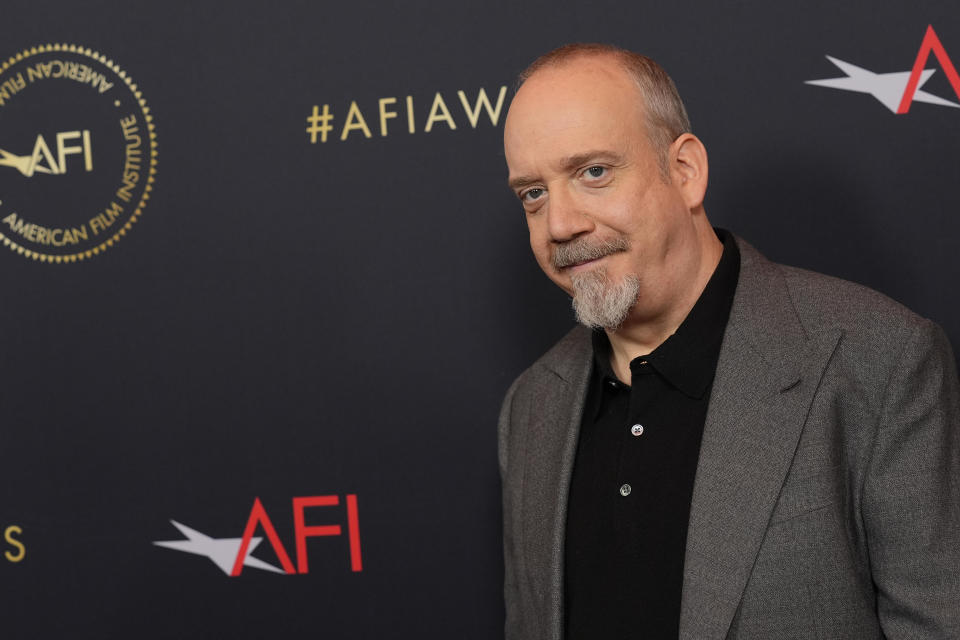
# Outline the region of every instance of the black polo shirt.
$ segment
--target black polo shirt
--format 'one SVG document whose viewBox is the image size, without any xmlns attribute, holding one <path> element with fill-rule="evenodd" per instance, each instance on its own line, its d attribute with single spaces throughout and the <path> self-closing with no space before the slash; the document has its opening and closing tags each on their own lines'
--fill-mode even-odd
<svg viewBox="0 0 960 640">
<path fill-rule="evenodd" d="M 702 294 L 677 331 L 651 353 L 630 361 L 631 386 L 618 381 L 610 365 L 611 347 L 604 331 L 594 331 L 594 367 L 585 405 L 569 497 L 565 552 L 565 592 L 566 638 L 572 640 L 676 638 L 678 634 L 685 547 L 691 499 L 702 434 L 719 353 L 739 275 L 740 255 L 730 232 L 716 230 L 724 245 L 722 257 Z"/>
</svg>

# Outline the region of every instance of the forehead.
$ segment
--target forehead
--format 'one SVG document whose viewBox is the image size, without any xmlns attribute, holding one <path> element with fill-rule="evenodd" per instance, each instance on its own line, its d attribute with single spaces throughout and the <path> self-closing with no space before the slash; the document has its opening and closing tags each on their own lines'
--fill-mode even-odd
<svg viewBox="0 0 960 640">
<path fill-rule="evenodd" d="M 629 148 L 647 145 L 643 97 L 635 81 L 616 61 L 608 57 L 592 56 L 539 70 L 523 84 L 512 102 L 505 124 L 504 136 L 505 154 L 511 172 L 532 170 L 533 166 L 576 155 L 594 149 L 624 152 Z"/>
</svg>

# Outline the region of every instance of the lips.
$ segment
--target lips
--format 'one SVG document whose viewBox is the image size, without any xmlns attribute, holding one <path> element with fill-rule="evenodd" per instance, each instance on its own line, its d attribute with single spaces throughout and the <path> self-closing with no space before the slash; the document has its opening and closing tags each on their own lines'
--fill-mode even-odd
<svg viewBox="0 0 960 640">
<path fill-rule="evenodd" d="M 607 256 L 601 256 L 599 257 L 585 260 L 568 265 L 561 268 L 566 269 L 573 271 L 577 270 L 582 267 L 592 264 Z"/>
</svg>

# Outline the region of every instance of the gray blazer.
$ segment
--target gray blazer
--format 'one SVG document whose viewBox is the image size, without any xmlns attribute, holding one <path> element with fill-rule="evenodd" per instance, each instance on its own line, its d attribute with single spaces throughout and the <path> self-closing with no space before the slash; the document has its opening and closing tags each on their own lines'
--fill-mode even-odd
<svg viewBox="0 0 960 640">
<path fill-rule="evenodd" d="M 684 569 L 680 638 L 695 640 L 730 638 L 960 638 L 960 395 L 955 362 L 946 338 L 938 326 L 877 293 L 852 283 L 772 263 L 738 238 L 742 259 L 741 272 L 713 386 L 693 492 Z M 506 634 L 508 639 L 562 639 L 564 537 L 568 491 L 592 358 L 589 331 L 577 327 L 520 376 L 507 392 L 498 427 L 504 518 Z"/>
</svg>

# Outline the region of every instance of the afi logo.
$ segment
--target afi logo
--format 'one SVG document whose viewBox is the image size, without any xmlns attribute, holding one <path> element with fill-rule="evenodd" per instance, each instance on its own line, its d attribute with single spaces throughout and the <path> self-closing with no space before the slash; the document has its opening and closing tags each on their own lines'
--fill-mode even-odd
<svg viewBox="0 0 960 640">
<path fill-rule="evenodd" d="M 157 541 L 155 545 L 208 557 L 226 574 L 233 577 L 239 576 L 245 566 L 283 574 L 308 573 L 306 542 L 307 537 L 342 536 L 341 524 L 312 526 L 305 525 L 305 508 L 339 506 L 339 497 L 334 495 L 295 497 L 292 499 L 297 564 L 295 568 L 259 498 L 255 499 L 242 536 L 238 538 L 213 538 L 173 520 L 170 521 L 186 538 L 185 540 Z M 357 502 L 356 494 L 346 494 L 347 533 L 351 568 L 354 573 L 362 571 Z M 259 525 L 263 529 L 282 568 L 277 567 L 252 556 L 253 551 L 264 538 L 253 535 Z"/>
<path fill-rule="evenodd" d="M 90 130 L 58 132 L 56 133 L 56 154 L 52 153 L 50 147 L 41 133 L 37 135 L 32 154 L 19 156 L 4 150 L 0 148 L 0 166 L 7 166 L 15 168 L 28 178 L 33 176 L 35 172 L 57 175 L 67 174 L 67 155 L 82 155 L 86 172 L 93 171 Z M 80 145 L 72 144 L 68 145 L 68 141 L 79 141 Z"/>
<path fill-rule="evenodd" d="M 844 90 L 871 94 L 894 114 L 906 114 L 914 101 L 956 108 L 960 108 L 960 104 L 926 92 L 920 89 L 934 73 L 936 69 L 924 69 L 929 57 L 933 53 L 947 77 L 956 95 L 960 99 L 960 76 L 931 24 L 927 29 L 911 71 L 884 73 L 876 73 L 830 56 L 826 56 L 834 65 L 847 74 L 845 77 L 805 81 L 808 84 Z"/>
</svg>

